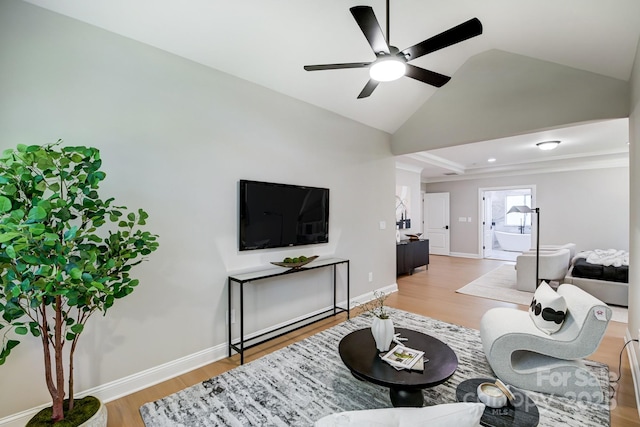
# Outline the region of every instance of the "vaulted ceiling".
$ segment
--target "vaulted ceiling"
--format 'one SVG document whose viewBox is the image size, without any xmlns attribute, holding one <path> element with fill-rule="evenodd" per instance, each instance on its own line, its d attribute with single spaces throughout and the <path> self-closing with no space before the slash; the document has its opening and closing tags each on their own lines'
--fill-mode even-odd
<svg viewBox="0 0 640 427">
<path fill-rule="evenodd" d="M 305 1 L 283 0 L 248 0 L 237 2 L 214 0 L 188 0 L 179 2 L 168 0 L 69 0 L 54 2 L 47 0 L 25 0 L 31 3 L 139 41 L 274 90 L 384 131 L 393 134 L 439 90 L 407 77 L 381 84 L 369 98 L 356 99 L 368 79 L 368 69 L 353 69 L 307 72 L 302 67 L 308 64 L 371 61 L 376 58 L 348 9 L 356 5 L 372 6 L 383 28 L 386 19 L 385 0 L 329 0 Z M 636 0 L 482 0 L 439 1 L 435 0 L 390 0 L 390 44 L 404 49 L 476 16 L 483 24 L 484 34 L 419 58 L 413 64 L 456 78 L 456 72 L 473 56 L 494 49 L 543 60 L 625 81 L 629 79 L 640 33 L 640 2 Z M 462 167 L 467 170 L 484 167 L 483 163 L 499 141 L 468 149 L 431 153 L 439 161 L 421 164 L 445 166 L 445 172 Z M 511 145 L 528 144 L 544 136 L 531 134 L 528 141 L 510 140 Z M 627 141 L 622 135 L 609 136 L 624 146 Z M 619 123 L 604 125 L 610 131 L 621 128 Z M 603 152 L 609 149 L 596 144 L 595 151 Z M 521 162 L 512 151 L 512 165 Z M 475 162 L 464 157 L 474 151 Z M 571 151 L 560 155 L 574 157 L 578 153 Z M 590 143 L 584 142 L 584 150 L 589 150 Z M 572 127 L 574 131 L 582 131 L 581 127 Z"/>
</svg>

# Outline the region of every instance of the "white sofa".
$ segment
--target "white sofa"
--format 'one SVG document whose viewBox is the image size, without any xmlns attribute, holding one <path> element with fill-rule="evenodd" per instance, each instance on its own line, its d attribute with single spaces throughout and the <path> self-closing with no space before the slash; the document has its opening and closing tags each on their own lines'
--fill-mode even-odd
<svg viewBox="0 0 640 427">
<path fill-rule="evenodd" d="M 571 258 L 571 253 L 569 249 L 564 248 L 555 250 L 553 249 L 541 249 L 539 253 L 539 265 L 538 276 L 539 280 L 562 282 L 567 274 Z M 537 286 L 536 279 L 536 251 L 532 250 L 523 253 L 516 258 L 516 288 L 522 291 L 535 292 Z"/>
<path fill-rule="evenodd" d="M 473 403 L 459 402 L 416 408 L 387 408 L 349 411 L 332 414 L 315 421 L 314 427 L 448 427 L 478 427 L 485 408 L 483 403 Z"/>
</svg>

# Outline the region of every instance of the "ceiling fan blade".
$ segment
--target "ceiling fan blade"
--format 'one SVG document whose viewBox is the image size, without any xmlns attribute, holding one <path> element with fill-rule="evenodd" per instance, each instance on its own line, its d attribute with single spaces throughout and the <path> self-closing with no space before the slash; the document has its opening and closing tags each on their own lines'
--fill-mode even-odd
<svg viewBox="0 0 640 427">
<path fill-rule="evenodd" d="M 369 66 L 372 62 L 358 62 L 356 63 L 342 63 L 334 64 L 312 65 L 304 65 L 304 69 L 308 71 L 327 70 L 337 69 L 360 68 L 364 68 Z"/>
<path fill-rule="evenodd" d="M 378 86 L 379 82 L 375 80 L 371 79 L 370 79 L 358 96 L 357 98 L 360 99 L 365 98 L 371 95 L 375 88 Z"/>
<path fill-rule="evenodd" d="M 452 45 L 476 36 L 482 34 L 482 24 L 477 18 L 473 18 L 467 21 L 426 40 L 406 49 L 401 52 L 409 61 L 430 53 Z"/>
<path fill-rule="evenodd" d="M 367 6 L 356 6 L 349 9 L 366 38 L 375 54 L 377 55 L 381 52 L 388 54 L 390 54 L 389 47 L 381 28 L 371 7 Z"/>
<path fill-rule="evenodd" d="M 406 76 L 422 82 L 436 87 L 440 87 L 447 83 L 450 79 L 450 77 L 428 70 L 414 66 L 410 64 L 406 64 L 407 68 L 405 74 Z"/>
</svg>

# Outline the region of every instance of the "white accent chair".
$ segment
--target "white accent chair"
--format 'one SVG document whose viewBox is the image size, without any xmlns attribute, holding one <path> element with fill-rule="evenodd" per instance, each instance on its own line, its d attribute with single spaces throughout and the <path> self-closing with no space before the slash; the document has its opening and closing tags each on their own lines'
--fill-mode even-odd
<svg viewBox="0 0 640 427">
<path fill-rule="evenodd" d="M 570 266 L 573 259 L 576 254 L 576 244 L 574 243 L 566 243 L 568 244 L 556 245 L 540 245 L 540 251 L 548 251 L 546 252 L 552 251 L 556 251 L 560 249 L 568 249 L 570 252 L 570 261 L 569 266 Z M 533 248 L 529 251 L 531 251 L 535 252 L 535 248 Z"/>
<path fill-rule="evenodd" d="M 540 250 L 539 257 L 539 269 L 538 276 L 539 280 L 553 281 L 562 282 L 568 271 L 570 260 L 570 250 L 565 248 L 556 250 Z M 536 279 L 536 250 L 524 252 L 516 258 L 516 288 L 522 291 L 535 292 L 537 286 Z"/>
<path fill-rule="evenodd" d="M 564 297 L 567 304 L 567 313 L 564 323 L 559 331 L 550 335 L 544 332 L 535 325 L 528 311 L 509 308 L 495 308 L 486 312 L 481 319 L 480 333 L 484 351 L 491 367 L 497 377 L 506 383 L 527 390 L 549 393 L 580 400 L 587 400 L 593 402 L 603 402 L 606 395 L 603 391 L 598 380 L 580 359 L 586 358 L 596 351 L 604 335 L 612 313 L 610 308 L 604 303 L 576 286 L 569 284 L 561 284 L 556 292 Z"/>
</svg>

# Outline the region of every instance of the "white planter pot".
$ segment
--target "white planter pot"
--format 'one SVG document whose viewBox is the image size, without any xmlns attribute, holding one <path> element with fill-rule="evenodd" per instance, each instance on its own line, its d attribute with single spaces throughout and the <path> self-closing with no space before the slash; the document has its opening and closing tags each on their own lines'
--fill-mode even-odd
<svg viewBox="0 0 640 427">
<path fill-rule="evenodd" d="M 394 336 L 394 328 L 393 323 L 391 319 L 381 319 L 377 317 L 374 317 L 371 327 L 372 334 L 374 338 L 376 345 L 377 351 L 384 352 L 389 350 L 392 340 Z"/>
<path fill-rule="evenodd" d="M 79 427 L 107 427 L 107 408 L 104 402 L 100 401 L 100 406 L 98 410 L 91 418 L 80 425 Z"/>
<path fill-rule="evenodd" d="M 81 427 L 107 427 L 107 408 L 103 401 L 94 396 L 92 397 L 99 401 L 100 405 L 96 412 L 87 420 L 80 424 L 73 424 L 74 426 Z M 50 419 L 43 421 L 41 415 L 48 409 L 47 417 L 51 417 L 51 407 L 44 409 L 34 416 L 27 424 L 36 426 L 49 425 L 50 423 Z M 71 423 L 65 420 L 64 425 L 70 425 Z"/>
</svg>

